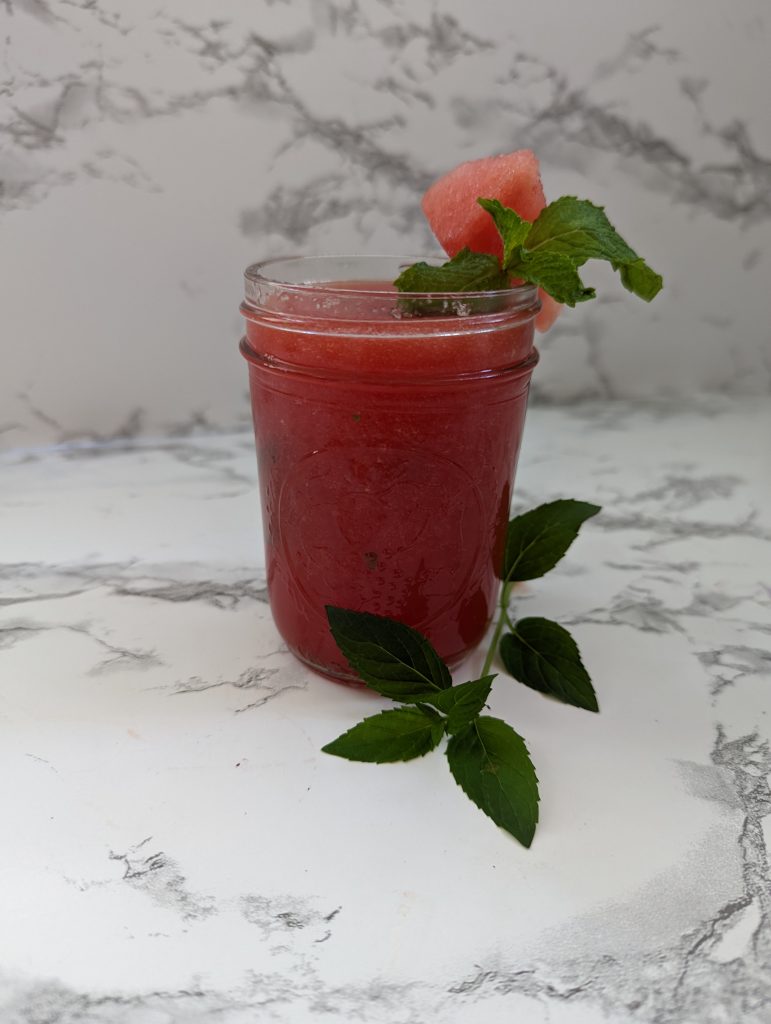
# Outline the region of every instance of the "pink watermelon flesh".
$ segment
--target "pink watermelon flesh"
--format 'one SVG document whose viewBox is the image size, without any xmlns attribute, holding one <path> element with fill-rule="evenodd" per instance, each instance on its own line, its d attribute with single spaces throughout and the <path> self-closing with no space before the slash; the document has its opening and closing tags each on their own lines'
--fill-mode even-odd
<svg viewBox="0 0 771 1024">
<path fill-rule="evenodd" d="M 422 206 L 432 231 L 450 258 L 465 247 L 477 252 L 484 252 L 502 256 L 502 243 L 491 216 L 476 203 L 478 197 L 495 198 L 529 221 L 534 221 L 546 203 L 540 176 L 538 160 L 531 150 L 519 150 L 512 153 L 489 157 L 463 163 L 436 181 L 423 195 Z M 559 314 L 561 306 L 541 291 L 542 308 L 536 319 L 536 327 L 541 331 L 547 330 Z"/>
<path fill-rule="evenodd" d="M 562 304 L 558 303 L 554 298 L 542 289 L 539 289 L 539 297 L 541 304 L 541 309 L 535 319 L 535 326 L 538 331 L 543 333 L 549 330 L 560 314 L 563 308 Z"/>
</svg>

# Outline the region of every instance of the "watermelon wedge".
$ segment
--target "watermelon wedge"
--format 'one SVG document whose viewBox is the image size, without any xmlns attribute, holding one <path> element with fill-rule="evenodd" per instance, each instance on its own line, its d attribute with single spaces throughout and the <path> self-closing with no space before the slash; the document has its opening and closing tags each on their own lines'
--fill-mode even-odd
<svg viewBox="0 0 771 1024">
<path fill-rule="evenodd" d="M 502 244 L 492 218 L 476 201 L 478 197 L 492 198 L 513 209 L 526 220 L 534 221 L 546 204 L 537 158 L 532 151 L 525 149 L 506 154 L 483 158 L 462 163 L 432 184 L 423 196 L 422 207 L 432 230 L 447 254 L 452 257 L 463 248 L 502 256 Z M 540 295 L 542 308 L 535 320 L 536 329 L 543 332 L 553 324 L 563 307 L 541 290 Z"/>
</svg>

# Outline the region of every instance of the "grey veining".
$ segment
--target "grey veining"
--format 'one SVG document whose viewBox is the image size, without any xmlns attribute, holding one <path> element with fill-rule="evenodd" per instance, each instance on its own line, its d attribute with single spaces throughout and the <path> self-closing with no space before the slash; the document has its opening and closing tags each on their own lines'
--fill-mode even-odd
<svg viewBox="0 0 771 1024">
<path fill-rule="evenodd" d="M 706 15 L 695 0 L 676 5 L 654 0 L 639 11 L 604 0 L 592 8 L 601 31 L 586 33 L 581 11 L 564 0 L 550 0 L 521 12 L 502 0 L 489 0 L 483 18 L 466 2 L 358 0 L 234 3 L 224 12 L 201 0 L 177 10 L 99 2 L 7 1 L 0 13 L 5 41 L 0 93 L 0 283 L 5 335 L 0 390 L 0 441 L 3 445 L 241 428 L 249 423 L 245 372 L 236 350 L 240 270 L 253 259 L 288 251 L 419 251 L 433 246 L 417 208 L 420 193 L 435 176 L 463 159 L 527 145 L 537 149 L 548 194 L 577 193 L 605 203 L 612 218 L 667 279 L 666 293 L 650 308 L 629 299 L 601 268 L 589 274 L 602 299 L 565 314 L 543 342 L 533 395 L 542 402 L 694 395 L 699 392 L 771 394 L 771 342 L 767 288 L 771 218 L 771 140 L 766 113 L 768 13 L 762 0 L 731 7 L 721 0 Z"/>
<path fill-rule="evenodd" d="M 400 767 L 353 766 L 323 756 L 320 746 L 381 703 L 374 697 L 313 677 L 286 652 L 271 622 L 261 556 L 252 440 L 248 434 L 89 442 L 3 453 L 0 507 L 0 785 L 5 823 L 0 1008 L 2 1023 L 125 1024 L 153 1019 L 211 1022 L 355 1020 L 386 1024 L 491 1024 L 516 1018 L 537 1024 L 766 1023 L 769 999 L 769 686 L 771 682 L 771 589 L 768 578 L 771 432 L 767 402 L 722 398 L 675 406 L 610 403 L 531 409 L 515 498 L 516 508 L 572 493 L 604 506 L 554 573 L 515 591 L 519 614 L 547 614 L 571 627 L 599 692 L 601 715 L 582 714 L 505 680 L 497 682 L 490 704 L 527 737 L 542 780 L 542 819 L 533 848 L 525 852 L 483 818 L 451 783 L 440 754 Z"/>
</svg>

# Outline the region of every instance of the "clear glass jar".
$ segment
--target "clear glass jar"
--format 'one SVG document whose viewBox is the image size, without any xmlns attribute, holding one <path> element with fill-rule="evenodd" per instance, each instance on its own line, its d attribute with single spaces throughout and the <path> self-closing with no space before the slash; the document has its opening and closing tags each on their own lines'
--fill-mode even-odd
<svg viewBox="0 0 771 1024">
<path fill-rule="evenodd" d="M 247 326 L 240 348 L 248 363 L 262 505 L 268 588 L 275 625 L 292 651 L 312 668 L 341 681 L 356 679 L 330 635 L 324 607 L 329 604 L 397 618 L 425 634 L 450 666 L 458 665 L 485 635 L 494 607 L 515 469 L 522 434 L 530 377 L 538 357 L 533 345 L 534 318 L 539 308 L 536 288 L 529 285 L 503 291 L 438 295 L 401 295 L 390 284 L 410 259 L 358 256 L 278 259 L 248 267 L 242 312 Z"/>
</svg>

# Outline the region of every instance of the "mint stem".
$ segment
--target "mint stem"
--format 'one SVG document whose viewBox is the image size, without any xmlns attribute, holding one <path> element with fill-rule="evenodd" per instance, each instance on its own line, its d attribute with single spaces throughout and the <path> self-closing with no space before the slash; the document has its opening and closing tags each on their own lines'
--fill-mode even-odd
<svg viewBox="0 0 771 1024">
<path fill-rule="evenodd" d="M 503 628 L 508 618 L 507 612 L 512 584 L 511 582 L 504 582 L 501 591 L 499 603 L 500 611 L 491 642 L 487 652 L 481 673 L 482 677 L 488 675 L 493 662 Z"/>
</svg>

